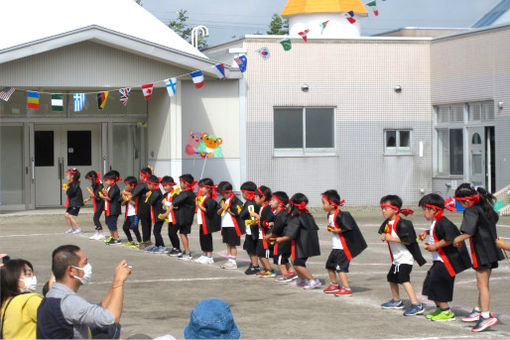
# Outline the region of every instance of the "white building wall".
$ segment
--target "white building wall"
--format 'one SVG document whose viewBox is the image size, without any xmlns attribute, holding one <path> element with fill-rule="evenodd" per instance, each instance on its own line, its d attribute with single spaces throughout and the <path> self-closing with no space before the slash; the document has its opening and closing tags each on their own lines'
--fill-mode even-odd
<svg viewBox="0 0 510 340">
<path fill-rule="evenodd" d="M 355 38 L 361 36 L 361 27 L 359 17 L 355 16 L 356 22 L 352 24 L 348 21 L 344 13 L 306 13 L 308 14 L 295 15 L 289 16 L 289 33 L 292 38 L 300 38 L 298 33 L 307 29 L 311 31 L 307 34 L 309 38 Z M 321 26 L 325 21 L 329 21 L 324 31 Z"/>
</svg>

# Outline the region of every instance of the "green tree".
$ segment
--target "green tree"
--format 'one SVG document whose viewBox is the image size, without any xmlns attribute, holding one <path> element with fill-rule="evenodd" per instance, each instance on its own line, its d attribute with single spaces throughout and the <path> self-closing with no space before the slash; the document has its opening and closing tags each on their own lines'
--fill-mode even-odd
<svg viewBox="0 0 510 340">
<path fill-rule="evenodd" d="M 187 41 L 191 43 L 191 37 L 192 27 L 188 26 L 187 22 L 189 18 L 187 15 L 187 10 L 180 9 L 177 13 L 177 18 L 171 21 L 168 26 L 176 33 L 180 36 Z M 199 34 L 198 39 L 198 49 L 201 50 L 206 49 L 208 46 L 206 40 L 206 38 Z"/>
<path fill-rule="evenodd" d="M 289 32 L 289 21 L 288 19 L 284 19 L 279 15 L 276 12 L 272 17 L 271 21 L 269 25 L 269 29 L 266 34 L 273 35 L 287 35 Z"/>
</svg>

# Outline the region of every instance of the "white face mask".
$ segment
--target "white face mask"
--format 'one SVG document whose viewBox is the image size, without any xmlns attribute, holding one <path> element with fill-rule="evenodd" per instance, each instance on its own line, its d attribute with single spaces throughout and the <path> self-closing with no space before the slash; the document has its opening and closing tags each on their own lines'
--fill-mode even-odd
<svg viewBox="0 0 510 340">
<path fill-rule="evenodd" d="M 92 275 L 92 267 L 90 263 L 88 263 L 82 268 L 76 266 L 72 266 L 75 268 L 83 271 L 84 272 L 84 276 L 82 277 L 76 276 L 72 276 L 77 279 L 84 285 L 88 284 L 90 282 Z"/>
<path fill-rule="evenodd" d="M 31 276 L 33 277 L 27 277 L 23 279 L 20 279 L 20 281 L 24 282 L 25 288 L 20 289 L 21 292 L 23 293 L 27 293 L 34 292 L 36 289 L 37 284 L 37 280 L 36 276 Z"/>
</svg>

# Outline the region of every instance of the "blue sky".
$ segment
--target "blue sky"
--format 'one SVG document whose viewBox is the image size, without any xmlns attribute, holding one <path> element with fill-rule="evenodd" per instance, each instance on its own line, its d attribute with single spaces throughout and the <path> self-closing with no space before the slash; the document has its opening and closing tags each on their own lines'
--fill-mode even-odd
<svg viewBox="0 0 510 340">
<path fill-rule="evenodd" d="M 245 34 L 265 33 L 273 13 L 280 13 L 288 0 L 147 0 L 143 0 L 143 7 L 165 23 L 175 18 L 178 9 L 184 9 L 188 11 L 189 23 L 194 26 L 201 24 L 206 25 L 211 32 L 208 41 L 209 47 L 231 40 L 235 37 L 241 37 Z M 484 14 L 497 4 L 500 0 L 378 0 L 378 6 L 380 13 L 379 17 L 370 16 L 362 21 L 362 35 L 370 35 L 403 27 L 469 27 L 473 24 Z"/>
</svg>

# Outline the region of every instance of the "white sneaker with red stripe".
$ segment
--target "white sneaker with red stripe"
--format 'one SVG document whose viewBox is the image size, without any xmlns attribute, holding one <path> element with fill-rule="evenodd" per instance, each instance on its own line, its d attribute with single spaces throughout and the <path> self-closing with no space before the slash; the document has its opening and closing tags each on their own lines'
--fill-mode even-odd
<svg viewBox="0 0 510 340">
<path fill-rule="evenodd" d="M 488 318 L 484 318 L 483 316 L 480 316 L 480 318 L 476 325 L 472 328 L 473 333 L 474 332 L 479 332 L 483 331 L 489 327 L 495 325 L 498 321 L 498 319 L 493 315 L 495 314 L 491 313 L 490 314 Z"/>
<path fill-rule="evenodd" d="M 481 316 L 481 311 L 474 309 L 473 309 L 471 313 L 461 318 L 462 321 L 465 322 L 475 322 L 479 320 Z"/>
</svg>

